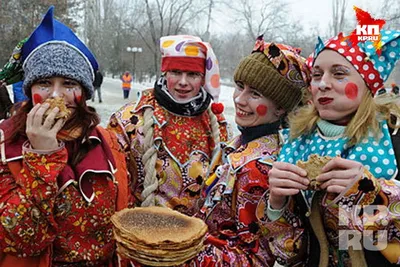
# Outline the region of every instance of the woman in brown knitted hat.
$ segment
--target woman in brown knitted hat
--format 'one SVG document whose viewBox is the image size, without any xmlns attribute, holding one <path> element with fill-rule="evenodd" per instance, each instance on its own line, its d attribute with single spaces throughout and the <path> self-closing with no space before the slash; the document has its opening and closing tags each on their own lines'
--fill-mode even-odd
<svg viewBox="0 0 400 267">
<path fill-rule="evenodd" d="M 233 96 L 236 112 L 235 119 L 241 134 L 230 141 L 213 159 L 211 170 L 215 171 L 206 182 L 202 193 L 205 200 L 197 216 L 205 220 L 209 228 L 209 234 L 206 240 L 206 248 L 191 261 L 197 266 L 274 266 L 274 260 L 267 246 L 267 241 L 261 237 L 261 232 L 256 219 L 256 207 L 261 197 L 269 188 L 268 173 L 276 159 L 280 147 L 278 131 L 286 113 L 292 110 L 301 100 L 303 90 L 307 87 L 308 75 L 304 59 L 299 56 L 299 51 L 289 46 L 279 44 L 267 43 L 259 36 L 252 54 L 244 58 L 237 67 L 234 76 L 234 80 L 236 84 Z"/>
</svg>

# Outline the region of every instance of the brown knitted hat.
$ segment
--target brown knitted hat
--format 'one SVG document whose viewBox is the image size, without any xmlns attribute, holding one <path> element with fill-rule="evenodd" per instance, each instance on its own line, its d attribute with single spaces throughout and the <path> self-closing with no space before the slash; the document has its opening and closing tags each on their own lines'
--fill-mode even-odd
<svg viewBox="0 0 400 267">
<path fill-rule="evenodd" d="M 255 49 L 252 54 L 246 57 L 240 62 L 235 71 L 234 76 L 234 81 L 240 81 L 260 91 L 265 97 L 270 99 L 288 112 L 297 106 L 301 102 L 303 91 L 307 86 L 307 81 L 309 77 L 307 68 L 304 62 L 305 60 L 299 56 L 293 48 L 283 45 L 277 45 L 269 43 L 260 42 L 259 38 L 256 43 Z M 292 50 L 283 50 L 289 48 Z"/>
</svg>

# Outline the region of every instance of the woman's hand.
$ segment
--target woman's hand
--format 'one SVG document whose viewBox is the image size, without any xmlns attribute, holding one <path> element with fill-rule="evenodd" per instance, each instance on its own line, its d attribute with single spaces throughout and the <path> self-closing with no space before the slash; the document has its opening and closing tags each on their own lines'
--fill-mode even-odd
<svg viewBox="0 0 400 267">
<path fill-rule="evenodd" d="M 293 164 L 282 162 L 274 162 L 273 167 L 269 172 L 269 178 L 270 192 L 269 201 L 271 208 L 276 209 L 281 209 L 284 205 L 288 196 L 296 195 L 301 190 L 307 189 L 310 180 L 306 177 L 307 173 L 305 170 Z"/>
<path fill-rule="evenodd" d="M 53 150 L 58 148 L 58 142 L 56 136 L 59 130 L 61 129 L 65 122 L 64 120 L 60 119 L 55 122 L 55 117 L 59 111 L 59 107 L 55 107 L 50 113 L 45 120 L 43 120 L 45 112 L 51 106 L 47 103 L 35 105 L 27 115 L 26 129 L 26 133 L 31 145 L 33 149 L 42 150 Z"/>
<path fill-rule="evenodd" d="M 339 157 L 335 157 L 335 158 L 331 160 L 323 167 L 322 172 L 317 178 L 317 181 L 321 182 L 321 189 L 325 190 L 331 193 L 340 193 L 362 175 L 363 175 L 363 165 L 360 163 L 352 160 L 344 159 Z"/>
</svg>

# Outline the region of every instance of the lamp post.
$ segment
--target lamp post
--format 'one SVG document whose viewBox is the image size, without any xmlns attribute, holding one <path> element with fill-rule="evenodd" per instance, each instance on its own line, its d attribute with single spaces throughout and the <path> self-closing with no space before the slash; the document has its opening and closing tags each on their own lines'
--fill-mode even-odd
<svg viewBox="0 0 400 267">
<path fill-rule="evenodd" d="M 135 74 L 136 70 L 135 65 L 135 61 L 136 53 L 140 53 L 142 52 L 142 48 L 140 47 L 127 47 L 127 52 L 131 52 L 133 55 L 133 67 L 132 76 L 133 76 L 135 80 L 136 78 Z"/>
</svg>

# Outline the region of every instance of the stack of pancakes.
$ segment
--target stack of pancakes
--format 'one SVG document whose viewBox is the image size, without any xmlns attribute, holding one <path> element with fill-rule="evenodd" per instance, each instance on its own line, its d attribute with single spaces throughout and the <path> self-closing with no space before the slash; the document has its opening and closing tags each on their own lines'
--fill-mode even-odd
<svg viewBox="0 0 400 267">
<path fill-rule="evenodd" d="M 159 207 L 142 207 L 144 208 L 125 209 L 114 214 L 111 218 L 114 225 L 114 236 L 117 242 L 117 251 L 122 257 L 130 259 L 142 264 L 152 266 L 172 266 L 179 265 L 195 257 L 203 248 L 203 243 L 207 229 L 207 225 L 201 220 L 197 218 L 187 216 L 167 208 Z"/>
</svg>

